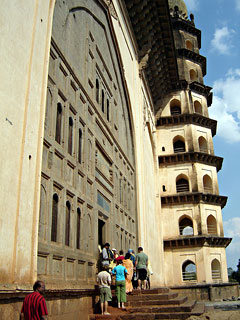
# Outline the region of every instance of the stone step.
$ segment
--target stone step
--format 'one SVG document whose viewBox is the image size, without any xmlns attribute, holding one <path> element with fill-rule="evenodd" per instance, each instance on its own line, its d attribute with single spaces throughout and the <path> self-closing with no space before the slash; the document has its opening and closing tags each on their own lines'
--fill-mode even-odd
<svg viewBox="0 0 240 320">
<path fill-rule="evenodd" d="M 140 301 L 157 300 L 168 300 L 176 298 L 178 295 L 178 293 L 170 293 L 166 294 L 151 294 L 133 295 L 128 295 L 127 297 L 127 301 Z"/>
<path fill-rule="evenodd" d="M 132 306 L 130 307 L 141 306 L 158 305 L 180 305 L 184 303 L 188 300 L 188 297 L 186 296 L 182 296 L 184 297 L 178 297 L 176 300 L 176 298 L 164 300 L 160 299 L 154 300 L 151 299 L 151 300 L 130 300 L 130 302 L 128 298 L 128 303 L 127 301 L 126 306 Z"/>
<path fill-rule="evenodd" d="M 178 319 L 184 320 L 193 315 L 195 316 L 199 316 L 204 313 L 205 309 L 205 308 L 204 304 L 196 304 L 192 311 L 190 312 L 177 312 L 157 313 L 141 313 L 129 314 L 121 315 L 120 314 L 119 319 L 124 320 L 153 320 L 158 319 L 165 320 L 169 319 L 174 320 L 180 320 Z"/>
<path fill-rule="evenodd" d="M 191 316 L 192 315 L 199 316 L 205 312 L 205 307 L 204 303 L 194 303 L 194 307 L 193 308 L 190 312 L 184 311 L 177 312 L 172 310 L 171 312 L 151 313 L 143 313 L 145 312 L 133 313 L 129 314 L 128 311 L 124 311 L 120 309 L 109 307 L 108 310 L 111 314 L 109 315 L 102 315 L 98 314 L 92 315 L 89 316 L 89 320 L 153 320 L 158 319 L 165 320 L 169 319 L 174 320 L 180 320 L 178 319 L 184 320 Z"/>
<path fill-rule="evenodd" d="M 173 313 L 163 314 L 165 313 L 160 314 L 156 314 L 154 319 L 163 319 L 161 320 L 170 319 L 179 319 L 184 320 L 191 316 L 198 316 L 202 315 L 205 311 L 205 307 L 204 303 L 196 303 L 194 307 L 191 312 L 183 312 Z M 138 319 L 137 317 L 136 319 Z"/>
<path fill-rule="evenodd" d="M 191 312 L 194 307 L 196 303 L 196 301 L 188 301 L 180 305 L 162 305 L 158 307 L 154 306 L 148 306 L 144 305 L 136 307 L 127 307 L 127 311 L 131 313 L 154 313 L 152 314 L 161 313 L 165 313 L 184 312 Z"/>
<path fill-rule="evenodd" d="M 134 295 L 138 295 L 153 294 L 157 294 L 166 293 L 170 292 L 169 288 L 164 287 L 162 288 L 158 288 L 143 290 L 133 290 L 132 294 Z"/>
<path fill-rule="evenodd" d="M 108 306 L 108 312 L 111 314 L 109 315 L 93 314 L 89 316 L 89 320 L 120 320 L 120 318 L 118 318 L 122 315 L 126 315 L 128 313 L 127 310 L 118 309 L 117 307 Z"/>
</svg>

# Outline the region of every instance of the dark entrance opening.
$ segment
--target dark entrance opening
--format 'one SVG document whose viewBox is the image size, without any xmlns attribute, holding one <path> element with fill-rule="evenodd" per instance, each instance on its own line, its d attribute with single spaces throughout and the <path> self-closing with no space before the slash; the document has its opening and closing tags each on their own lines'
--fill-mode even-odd
<svg viewBox="0 0 240 320">
<path fill-rule="evenodd" d="M 102 248 L 105 242 L 105 222 L 99 219 L 98 220 L 98 245 L 102 247 L 100 248 Z"/>
</svg>

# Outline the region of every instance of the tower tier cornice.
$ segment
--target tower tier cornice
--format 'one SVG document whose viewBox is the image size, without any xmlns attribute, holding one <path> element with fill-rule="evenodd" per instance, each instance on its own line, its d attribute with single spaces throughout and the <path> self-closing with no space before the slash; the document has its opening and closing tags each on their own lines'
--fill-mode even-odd
<svg viewBox="0 0 240 320">
<path fill-rule="evenodd" d="M 164 249 L 182 248 L 197 247 L 201 247 L 205 246 L 212 247 L 222 247 L 226 248 L 231 242 L 232 238 L 223 237 L 211 236 L 181 236 L 183 237 L 179 237 L 171 239 L 165 239 L 164 242 Z"/>
<path fill-rule="evenodd" d="M 212 89 L 212 87 L 206 86 L 205 85 L 198 82 L 193 82 L 189 84 L 189 89 L 199 94 L 201 94 L 205 96 L 207 100 L 208 107 L 210 107 L 212 103 L 213 93 L 209 91 L 213 90 Z"/>
<path fill-rule="evenodd" d="M 189 21 L 179 18 L 172 18 L 172 23 L 173 29 L 178 30 L 186 31 L 187 32 L 197 37 L 198 43 L 199 50 L 201 47 L 201 30 L 200 30 L 196 28 L 195 27 L 191 21 Z"/>
<path fill-rule="evenodd" d="M 156 125 L 157 127 L 164 126 L 171 126 L 178 125 L 191 124 L 198 125 L 207 128 L 211 129 L 212 133 L 212 136 L 215 136 L 216 132 L 217 125 L 217 121 L 203 116 L 199 114 L 193 113 L 195 114 L 184 114 L 166 117 L 162 117 L 158 119 Z"/>
<path fill-rule="evenodd" d="M 191 50 L 189 50 L 185 48 L 179 48 L 181 49 L 177 49 L 177 57 L 182 58 L 188 59 L 189 60 L 200 65 L 201 65 L 201 67 L 203 75 L 204 77 L 206 74 L 206 58 L 203 56 Z"/>
<path fill-rule="evenodd" d="M 195 92 L 201 95 L 205 96 L 205 97 L 207 100 L 208 107 L 210 107 L 212 103 L 212 99 L 213 95 L 211 91 L 212 89 L 212 87 L 210 87 L 198 82 L 193 82 L 189 83 L 185 80 L 180 80 L 180 81 L 174 84 L 173 83 L 173 87 L 174 91 L 173 90 L 168 92 L 168 94 L 174 93 L 175 90 L 176 91 L 183 90 L 187 90 L 187 89 Z"/>
<path fill-rule="evenodd" d="M 188 192 L 184 193 L 179 193 L 171 195 L 161 196 L 161 202 L 162 206 L 182 205 L 183 204 L 189 203 L 193 204 L 196 203 L 196 204 L 201 202 L 204 203 L 211 204 L 219 206 L 221 206 L 221 208 L 224 208 L 227 202 L 227 197 L 213 194 L 206 194 L 198 192 Z"/>
<path fill-rule="evenodd" d="M 205 153 L 199 152 L 185 152 L 181 153 L 177 153 L 168 155 L 159 156 L 158 158 L 159 166 L 166 166 L 170 164 L 184 163 L 189 162 L 196 162 L 206 164 L 211 166 L 215 166 L 217 169 L 217 171 L 221 170 L 222 166 L 223 158 L 213 155 Z"/>
</svg>

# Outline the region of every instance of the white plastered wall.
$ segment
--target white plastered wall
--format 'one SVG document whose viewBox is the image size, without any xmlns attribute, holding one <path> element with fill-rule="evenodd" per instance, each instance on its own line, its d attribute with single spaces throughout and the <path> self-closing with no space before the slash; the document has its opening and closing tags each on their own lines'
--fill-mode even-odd
<svg viewBox="0 0 240 320">
<path fill-rule="evenodd" d="M 1 162 L 0 181 L 2 188 L 0 196 L 1 209 L 0 228 L 0 282 L 9 286 L 27 286 L 32 284 L 36 277 L 37 267 L 36 261 L 38 224 L 40 177 L 41 168 L 43 129 L 48 61 L 52 17 L 54 1 L 39 1 L 27 0 L 23 3 L 16 0 L 1 2 L 1 38 L 0 73 L 2 78 L 0 82 L 1 114 Z"/>
</svg>

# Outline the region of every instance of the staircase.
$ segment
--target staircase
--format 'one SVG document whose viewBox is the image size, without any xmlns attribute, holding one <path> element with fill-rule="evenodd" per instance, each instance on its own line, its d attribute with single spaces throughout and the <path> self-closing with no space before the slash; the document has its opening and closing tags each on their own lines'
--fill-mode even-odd
<svg viewBox="0 0 240 320">
<path fill-rule="evenodd" d="M 195 301 L 190 300 L 186 297 L 179 297 L 177 293 L 170 292 L 168 288 L 157 288 L 159 289 L 154 289 L 142 291 L 134 290 L 132 294 L 127 296 L 126 310 L 118 309 L 117 306 L 116 297 L 113 296 L 113 300 L 111 304 L 108 309 L 110 315 L 106 315 L 94 314 L 89 316 L 89 320 L 101 319 L 102 320 L 139 320 L 168 319 L 186 319 L 192 315 L 198 316 L 204 313 L 205 309 L 204 303 L 198 303 Z"/>
</svg>

